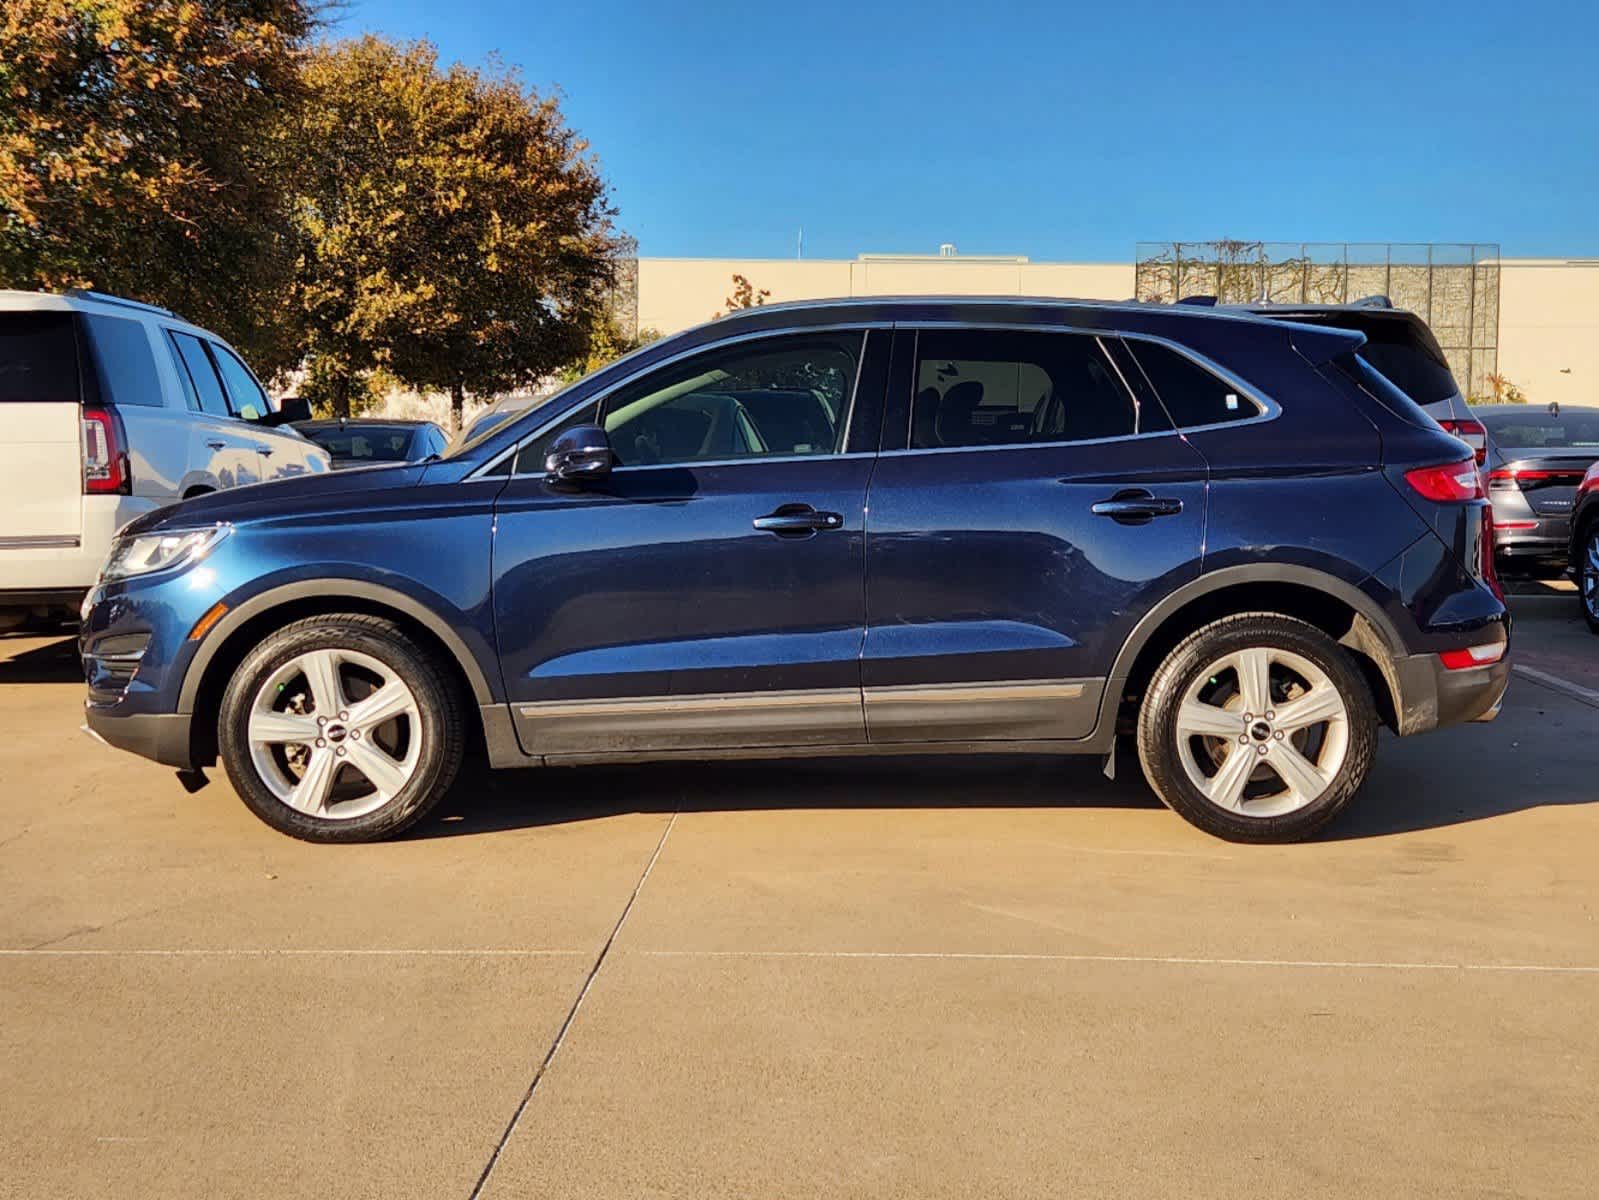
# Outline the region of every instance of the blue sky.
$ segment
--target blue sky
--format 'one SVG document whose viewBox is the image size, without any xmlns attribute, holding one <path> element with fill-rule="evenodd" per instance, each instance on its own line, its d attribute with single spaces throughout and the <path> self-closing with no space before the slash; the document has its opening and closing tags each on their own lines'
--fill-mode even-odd
<svg viewBox="0 0 1599 1200">
<path fill-rule="evenodd" d="M 1126 0 L 1090 5 L 992 0 L 979 4 L 836 2 L 521 3 L 507 0 L 353 0 L 336 32 L 431 38 L 445 57 L 479 63 L 495 52 L 540 91 L 559 88 L 569 121 L 589 139 L 612 186 L 620 221 L 649 255 L 790 257 L 803 225 L 806 257 L 851 257 L 860 252 L 927 252 L 950 240 L 964 253 L 1020 253 L 1039 259 L 1128 261 L 1138 240 L 1232 238 L 1291 241 L 1498 241 L 1510 255 L 1599 256 L 1599 5 L 1527 3 L 1247 3 L 1234 0 Z"/>
</svg>

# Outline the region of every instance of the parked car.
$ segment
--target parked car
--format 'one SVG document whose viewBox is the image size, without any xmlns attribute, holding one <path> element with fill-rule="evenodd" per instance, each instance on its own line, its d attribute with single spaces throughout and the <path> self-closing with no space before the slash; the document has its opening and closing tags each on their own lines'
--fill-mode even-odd
<svg viewBox="0 0 1599 1200">
<path fill-rule="evenodd" d="M 357 418 L 296 421 L 295 429 L 327 452 L 335 469 L 397 462 L 422 461 L 443 451 L 450 440 L 440 427 L 432 422 Z"/>
<path fill-rule="evenodd" d="M 1591 631 L 1599 635 L 1599 461 L 1588 468 L 1579 484 L 1571 521 L 1572 535 L 1569 550 L 1570 569 L 1577 582 L 1583 614 Z"/>
<path fill-rule="evenodd" d="M 107 742 L 177 767 L 191 787 L 219 757 L 240 796 L 269 825 L 310 841 L 360 841 L 399 833 L 440 801 L 470 744 L 500 768 L 678 758 L 1024 752 L 1113 755 L 1126 733 L 1156 794 L 1200 828 L 1245 842 L 1305 838 L 1338 814 L 1368 775 L 1380 722 L 1405 735 L 1495 715 L 1508 675 L 1509 618 L 1493 573 L 1487 502 L 1472 454 L 1363 359 L 1359 333 L 1184 308 L 1028 300 L 876 299 L 758 307 L 658 342 L 435 460 L 257 487 L 142 519 L 123 533 L 92 596 L 79 641 L 88 679 L 87 726 Z"/>
<path fill-rule="evenodd" d="M 1485 459 L 1488 438 L 1480 420 L 1463 395 L 1446 357 L 1426 321 L 1416 313 L 1394 307 L 1388 296 L 1370 296 L 1347 304 L 1307 304 L 1262 303 L 1240 306 L 1241 310 L 1274 319 L 1308 323 L 1354 331 L 1367 337 L 1361 357 L 1410 397 L 1446 430 L 1471 446 L 1480 465 Z"/>
<path fill-rule="evenodd" d="M 1589 466 L 1599 459 L 1599 408 L 1557 405 L 1542 406 L 1522 405 L 1481 406 L 1475 409 L 1488 431 L 1488 452 L 1485 467 L 1489 495 L 1494 512 L 1496 554 L 1502 570 L 1548 577 L 1563 577 L 1569 565 L 1573 510 L 1579 485 Z"/>
<path fill-rule="evenodd" d="M 132 519 L 179 500 L 271 478 L 323 472 L 328 456 L 281 423 L 304 413 L 298 405 L 279 412 L 241 358 L 218 337 L 159 308 L 84 291 L 58 295 L 0 290 L 0 632 L 30 617 L 73 616 L 110 549 L 115 531 Z"/>
</svg>

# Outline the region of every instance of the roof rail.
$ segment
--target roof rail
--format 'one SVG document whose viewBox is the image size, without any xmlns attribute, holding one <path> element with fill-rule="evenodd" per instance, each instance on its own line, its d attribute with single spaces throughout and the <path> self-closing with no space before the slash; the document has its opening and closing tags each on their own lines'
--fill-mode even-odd
<svg viewBox="0 0 1599 1200">
<path fill-rule="evenodd" d="M 78 288 L 68 288 L 65 294 L 71 297 L 132 308 L 144 311 L 157 313 L 179 319 L 176 313 L 165 307 L 116 296 L 88 289 Z"/>
<path fill-rule="evenodd" d="M 1373 294 L 1350 302 L 1350 307 L 1356 308 L 1381 309 L 1391 309 L 1395 307 L 1390 297 L 1381 294 Z"/>
<path fill-rule="evenodd" d="M 1175 302 L 1179 305 L 1214 307 L 1218 304 L 1218 297 L 1214 295 L 1202 294 L 1183 296 Z"/>
</svg>

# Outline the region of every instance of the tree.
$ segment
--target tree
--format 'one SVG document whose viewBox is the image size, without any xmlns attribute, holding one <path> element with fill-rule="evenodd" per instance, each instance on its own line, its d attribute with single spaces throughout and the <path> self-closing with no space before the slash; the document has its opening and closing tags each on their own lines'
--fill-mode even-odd
<svg viewBox="0 0 1599 1200">
<path fill-rule="evenodd" d="M 285 283 L 292 263 L 283 235 L 286 224 L 285 170 L 274 131 L 299 100 L 301 63 L 314 26 L 317 0 L 208 0 L 204 3 L 151 3 L 146 0 L 8 0 L 0 9 L 0 285 L 48 289 L 85 286 L 161 303 L 225 335 L 268 370 L 286 363 L 288 349 L 272 298 Z"/>
<path fill-rule="evenodd" d="M 382 364 L 412 387 L 450 392 L 452 423 L 458 428 L 466 395 L 523 386 L 584 355 L 604 314 L 616 241 L 604 184 L 583 140 L 567 127 L 555 100 L 531 93 L 511 72 L 481 72 L 457 64 L 441 72 L 434 47 L 425 41 L 401 46 L 370 36 L 320 49 L 306 69 L 309 96 L 296 135 L 306 167 L 294 225 L 301 239 L 295 298 L 306 329 L 306 348 L 344 371 L 343 396 L 360 373 Z"/>
<path fill-rule="evenodd" d="M 772 293 L 767 289 L 757 289 L 744 275 L 735 273 L 731 276 L 733 285 L 732 293 L 724 299 L 724 310 L 715 314 L 716 319 L 731 311 L 762 306 Z"/>
<path fill-rule="evenodd" d="M 1486 374 L 1484 381 L 1491 390 L 1488 398 L 1474 398 L 1474 403 L 1511 404 L 1524 404 L 1529 402 L 1528 397 L 1520 388 L 1506 377 L 1497 373 Z"/>
<path fill-rule="evenodd" d="M 614 317 L 608 314 L 595 329 L 587 353 L 581 358 L 563 367 L 557 374 L 562 383 L 573 382 L 629 353 L 657 340 L 663 335 L 651 327 L 632 335 L 626 333 Z"/>
</svg>

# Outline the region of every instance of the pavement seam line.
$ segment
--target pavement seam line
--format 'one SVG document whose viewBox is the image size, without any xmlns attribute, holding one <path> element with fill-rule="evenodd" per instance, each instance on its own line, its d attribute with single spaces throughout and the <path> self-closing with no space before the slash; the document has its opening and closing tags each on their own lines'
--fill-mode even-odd
<svg viewBox="0 0 1599 1200">
<path fill-rule="evenodd" d="M 324 957 L 351 956 L 400 957 L 582 957 L 589 952 L 577 949 L 513 948 L 211 948 L 54 948 L 46 946 L 31 948 L 0 948 L 0 957 Z"/>
<path fill-rule="evenodd" d="M 638 953 L 648 957 L 719 958 L 914 960 L 955 960 L 1211 966 L 1256 968 L 1433 971 L 1476 973 L 1530 973 L 1599 975 L 1599 965 L 1520 964 L 1385 961 L 1216 958 L 1185 956 L 1150 956 L 988 952 L 836 951 L 647 950 Z"/>
<path fill-rule="evenodd" d="M 1517 662 L 1512 667 L 1513 672 L 1560 694 L 1599 709 L 1599 692 L 1584 687 L 1563 678 Z"/>
<path fill-rule="evenodd" d="M 514 1134 L 540 1083 L 551 1065 L 625 923 L 664 848 L 678 815 L 678 810 L 674 810 L 609 936 L 606 940 L 546 1054 L 537 1068 L 524 1094 L 469 1195 L 469 1200 L 479 1200 L 506 1146 Z"/>
</svg>

